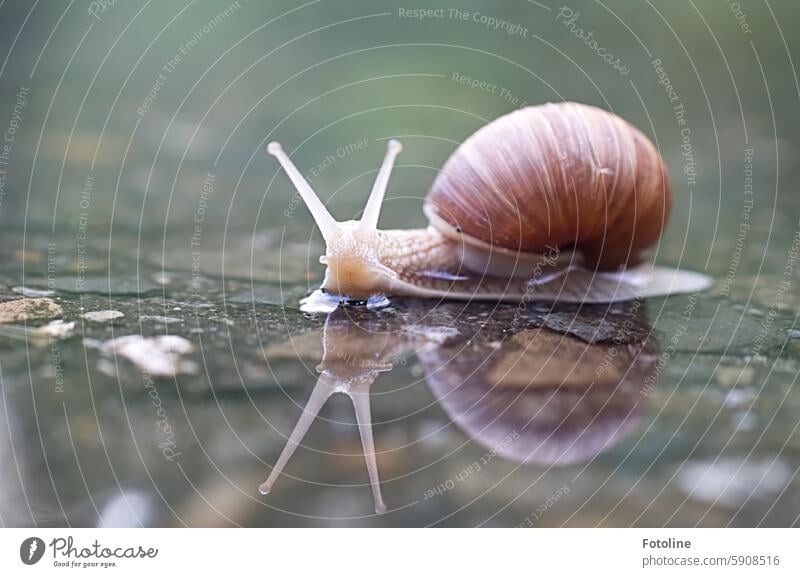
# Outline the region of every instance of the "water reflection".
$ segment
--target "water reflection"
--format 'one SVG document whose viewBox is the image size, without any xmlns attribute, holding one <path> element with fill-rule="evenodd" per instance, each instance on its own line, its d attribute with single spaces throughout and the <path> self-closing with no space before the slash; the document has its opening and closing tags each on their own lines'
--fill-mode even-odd
<svg viewBox="0 0 800 577">
<path fill-rule="evenodd" d="M 372 385 L 379 373 L 391 370 L 393 366 L 388 360 L 398 346 L 403 347 L 405 342 L 389 333 L 373 332 L 354 321 L 341 309 L 328 317 L 323 332 L 323 358 L 317 369 L 319 376 L 301 415 L 268 479 L 258 487 L 262 494 L 269 493 L 273 485 L 328 398 L 335 393 L 345 394 L 352 399 L 375 502 L 375 511 L 380 514 L 386 510 L 380 490 L 373 439 L 369 393 Z"/>
<path fill-rule="evenodd" d="M 495 308 L 442 304 L 430 309 L 411 303 L 403 314 L 380 315 L 355 308 L 339 308 L 327 317 L 322 333 L 322 359 L 317 368 L 320 375 L 299 419 L 267 480 L 260 487 L 262 494 L 269 492 L 328 398 L 336 392 L 352 398 L 377 512 L 386 511 L 381 492 L 371 424 L 370 388 L 380 373 L 392 370 L 396 360 L 414 353 L 421 363 L 428 386 L 450 419 L 471 439 L 500 456 L 521 463 L 553 467 L 586 462 L 623 440 L 637 424 L 644 403 L 656 380 L 656 343 L 640 302 L 612 306 L 560 307 L 521 312 L 511 307 Z M 295 342 L 291 346 L 309 347 L 309 343 Z"/>
</svg>

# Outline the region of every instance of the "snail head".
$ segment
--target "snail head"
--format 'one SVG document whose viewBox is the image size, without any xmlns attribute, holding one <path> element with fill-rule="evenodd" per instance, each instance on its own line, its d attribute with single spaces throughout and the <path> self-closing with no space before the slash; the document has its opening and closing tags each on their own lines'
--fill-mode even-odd
<svg viewBox="0 0 800 577">
<path fill-rule="evenodd" d="M 328 266 L 322 288 L 328 291 L 355 298 L 365 298 L 383 291 L 397 275 L 394 271 L 382 264 L 380 259 L 384 239 L 377 227 L 380 211 L 394 162 L 402 147 L 399 141 L 393 139 L 388 142 L 387 151 L 360 220 L 336 221 L 285 152 L 279 143 L 273 142 L 268 145 L 267 152 L 278 160 L 308 208 L 326 243 L 326 251 L 319 261 Z"/>
</svg>

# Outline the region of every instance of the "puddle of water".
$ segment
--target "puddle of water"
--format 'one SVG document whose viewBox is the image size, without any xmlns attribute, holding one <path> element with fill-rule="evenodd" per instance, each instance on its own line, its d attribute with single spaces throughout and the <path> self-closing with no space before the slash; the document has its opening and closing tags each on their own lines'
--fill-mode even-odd
<svg viewBox="0 0 800 577">
<path fill-rule="evenodd" d="M 380 486 L 371 422 L 370 389 L 379 374 L 393 369 L 397 360 L 414 353 L 420 360 L 428 386 L 444 412 L 467 437 L 498 456 L 520 463 L 554 467 L 587 462 L 621 441 L 635 428 L 650 392 L 656 385 L 657 343 L 648 324 L 631 310 L 626 315 L 586 317 L 565 311 L 546 315 L 544 324 L 562 327 L 561 333 L 547 328 L 520 328 L 510 331 L 498 324 L 462 331 L 436 325 L 421 309 L 409 317 L 376 324 L 367 311 L 341 305 L 327 316 L 321 335 L 311 333 L 290 345 L 297 355 L 322 354 L 317 381 L 267 480 L 258 489 L 268 495 L 328 398 L 338 392 L 352 399 L 377 513 L 386 512 Z M 267 353 L 273 359 L 287 354 L 290 348 L 285 345 L 271 348 Z"/>
</svg>

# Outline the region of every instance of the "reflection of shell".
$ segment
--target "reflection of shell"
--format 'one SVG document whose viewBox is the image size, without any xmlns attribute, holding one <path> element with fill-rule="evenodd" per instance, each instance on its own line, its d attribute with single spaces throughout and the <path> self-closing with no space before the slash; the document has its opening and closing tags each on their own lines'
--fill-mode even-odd
<svg viewBox="0 0 800 577">
<path fill-rule="evenodd" d="M 490 450 L 515 461 L 545 465 L 565 465 L 586 461 L 622 440 L 638 423 L 644 379 L 655 371 L 654 347 L 641 342 L 589 344 L 575 337 L 556 333 L 546 329 L 524 330 L 507 339 L 498 347 L 482 356 L 463 352 L 457 347 L 430 348 L 420 354 L 431 389 L 450 418 L 472 438 Z"/>
</svg>

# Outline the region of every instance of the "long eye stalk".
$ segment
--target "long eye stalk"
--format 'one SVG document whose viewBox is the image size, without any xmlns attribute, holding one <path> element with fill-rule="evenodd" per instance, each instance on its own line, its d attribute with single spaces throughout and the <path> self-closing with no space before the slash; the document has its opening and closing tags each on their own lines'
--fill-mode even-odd
<svg viewBox="0 0 800 577">
<path fill-rule="evenodd" d="M 266 149 L 269 154 L 277 158 L 309 209 L 327 244 L 334 238 L 334 234 L 337 228 L 337 222 L 330 214 L 309 184 L 284 151 L 278 142 L 271 142 Z"/>
<path fill-rule="evenodd" d="M 400 142 L 394 139 L 390 139 L 387 145 L 387 151 L 380 169 L 377 176 L 360 222 L 361 228 L 367 230 L 376 230 L 378 223 L 380 211 L 388 184 L 389 178 L 397 156 L 402 150 L 402 146 Z"/>
<path fill-rule="evenodd" d="M 305 178 L 299 171 L 278 142 L 271 142 L 267 148 L 267 152 L 276 158 L 284 169 L 311 213 L 326 242 L 330 243 L 338 226 L 337 222 L 331 215 Z M 381 208 L 391 173 L 397 156 L 402 149 L 401 143 L 394 139 L 388 141 L 386 154 L 379 170 L 359 224 L 361 230 L 376 230 Z"/>
</svg>

